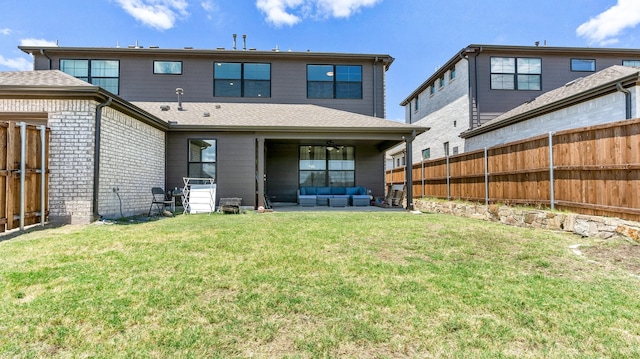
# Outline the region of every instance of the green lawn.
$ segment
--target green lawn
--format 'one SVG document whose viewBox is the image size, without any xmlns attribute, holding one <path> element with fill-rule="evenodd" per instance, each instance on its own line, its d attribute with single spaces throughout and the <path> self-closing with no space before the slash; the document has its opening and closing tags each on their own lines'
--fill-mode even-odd
<svg viewBox="0 0 640 359">
<path fill-rule="evenodd" d="M 186 215 L 141 224 L 70 226 L 34 231 L 0 243 L 0 357 L 179 357 L 208 358 L 251 357 L 288 357 L 295 358 L 338 357 L 370 358 L 425 357 L 532 357 L 640 357 L 640 279 L 625 268 L 595 262 L 574 253 L 568 247 L 573 244 L 604 245 L 592 239 L 539 230 L 524 229 L 436 214 L 307 212 L 234 215 Z"/>
</svg>

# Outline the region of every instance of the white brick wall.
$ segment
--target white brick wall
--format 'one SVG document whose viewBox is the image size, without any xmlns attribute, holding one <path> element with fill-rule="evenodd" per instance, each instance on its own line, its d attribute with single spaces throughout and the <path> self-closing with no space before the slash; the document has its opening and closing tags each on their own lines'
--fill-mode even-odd
<svg viewBox="0 0 640 359">
<path fill-rule="evenodd" d="M 437 79 L 435 93 L 431 95 L 429 86 L 419 95 L 419 111 L 414 111 L 414 101 L 407 105 L 405 111 L 407 124 L 411 115 L 411 123 L 422 126 L 431 127 L 429 131 L 416 137 L 414 141 L 412 154 L 414 164 L 422 161 L 422 150 L 430 147 L 430 158 L 437 158 L 445 156 L 444 143 L 449 141 L 449 153 L 453 156 L 453 148 L 457 146 L 460 154 L 464 151 L 464 140 L 457 135 L 469 128 L 469 111 L 468 88 L 469 77 L 468 70 L 468 63 L 467 59 L 461 59 L 456 65 L 456 78 L 449 81 L 449 70 L 445 74 L 445 86 L 440 88 Z"/>
<path fill-rule="evenodd" d="M 93 206 L 93 188 L 95 121 L 95 110 L 98 102 L 87 100 L 0 99 L 0 112 L 47 112 L 50 131 L 49 158 L 49 198 L 50 220 L 71 223 L 88 223 L 92 220 Z M 119 201 L 111 188 L 118 187 L 123 201 L 123 212 L 125 216 L 148 211 L 151 200 L 150 190 L 152 186 L 163 186 L 165 170 L 165 138 L 164 133 L 110 108 L 104 108 L 102 119 L 101 171 L 98 213 L 106 217 L 120 217 Z"/>
<path fill-rule="evenodd" d="M 421 126 L 430 127 L 429 131 L 416 137 L 413 143 L 413 162 L 416 163 L 422 161 L 422 150 L 430 147 L 430 159 L 445 157 L 444 143 L 449 141 L 449 154 L 454 155 L 453 150 L 457 145 L 459 153 L 464 152 L 464 140 L 457 135 L 468 128 L 468 96 L 462 96 L 439 110 L 414 123 Z"/>
<path fill-rule="evenodd" d="M 551 131 L 552 132 L 613 122 L 624 120 L 626 116 L 625 95 L 619 91 L 608 95 L 527 120 L 472 137 L 466 140 L 466 151 L 471 151 L 545 134 Z M 639 87 L 633 87 L 632 92 L 632 118 L 639 116 L 637 108 Z"/>
<path fill-rule="evenodd" d="M 98 213 L 106 218 L 120 218 L 120 204 L 122 204 L 122 215 L 127 216 L 147 212 L 152 199 L 151 192 L 152 187 L 164 187 L 165 179 L 165 133 L 110 108 L 103 108 L 101 145 Z M 118 193 L 113 192 L 113 188 L 118 188 Z"/>
<path fill-rule="evenodd" d="M 49 155 L 49 198 L 50 220 L 74 223 L 88 223 L 91 217 L 92 209 L 93 163 L 93 145 L 95 102 L 87 100 L 58 100 L 16 99 L 12 100 L 0 99 L 0 112 L 48 112 L 48 126 L 51 130 L 50 134 Z"/>
</svg>

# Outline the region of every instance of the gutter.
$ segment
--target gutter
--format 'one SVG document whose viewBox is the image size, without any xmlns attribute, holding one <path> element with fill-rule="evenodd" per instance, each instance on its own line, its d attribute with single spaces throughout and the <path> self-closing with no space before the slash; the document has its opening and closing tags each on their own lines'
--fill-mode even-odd
<svg viewBox="0 0 640 359">
<path fill-rule="evenodd" d="M 341 128 L 331 127 L 311 127 L 267 126 L 235 126 L 231 125 L 225 126 L 199 125 L 183 125 L 171 123 L 169 131 L 214 131 L 223 132 L 227 131 L 240 132 L 265 132 L 288 133 L 302 133 L 311 135 L 332 133 L 363 134 L 379 133 L 388 134 L 406 134 L 415 131 L 419 134 L 430 130 L 430 127 L 425 127 L 413 125 L 410 127 L 398 128 L 400 127 L 373 127 L 369 128 L 357 127 L 345 127 Z"/>
<path fill-rule="evenodd" d="M 483 50 L 483 46 L 480 46 L 478 51 L 475 56 L 474 61 L 474 76 L 473 93 L 470 99 L 470 119 L 469 128 L 472 129 L 473 127 L 474 116 L 473 115 L 473 103 L 472 101 L 475 96 L 475 107 L 478 118 L 478 126 L 481 126 L 480 119 L 480 106 L 478 96 L 478 57 Z"/>
<path fill-rule="evenodd" d="M 94 157 L 93 192 L 93 220 L 99 219 L 98 209 L 99 199 L 99 185 L 100 163 L 100 156 L 101 134 L 101 119 L 102 109 L 111 105 L 112 103 L 112 98 L 108 97 L 105 103 L 100 103 L 96 106 L 95 123 L 95 134 Z"/>
<path fill-rule="evenodd" d="M 616 83 L 616 89 L 621 92 L 625 94 L 625 111 L 626 119 L 631 119 L 632 115 L 631 102 L 631 92 L 623 87 L 621 82 L 617 82 L 619 83 Z"/>
</svg>

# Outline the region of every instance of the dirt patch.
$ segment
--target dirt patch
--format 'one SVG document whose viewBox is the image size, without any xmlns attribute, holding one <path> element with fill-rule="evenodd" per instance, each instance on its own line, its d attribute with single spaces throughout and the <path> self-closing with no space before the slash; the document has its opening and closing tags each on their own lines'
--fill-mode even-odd
<svg viewBox="0 0 640 359">
<path fill-rule="evenodd" d="M 625 241 L 619 240 L 621 241 L 609 242 L 611 241 L 604 242 L 591 246 L 580 246 L 579 249 L 585 257 L 598 263 L 600 263 L 606 266 L 622 269 L 640 277 L 640 245 Z"/>
</svg>

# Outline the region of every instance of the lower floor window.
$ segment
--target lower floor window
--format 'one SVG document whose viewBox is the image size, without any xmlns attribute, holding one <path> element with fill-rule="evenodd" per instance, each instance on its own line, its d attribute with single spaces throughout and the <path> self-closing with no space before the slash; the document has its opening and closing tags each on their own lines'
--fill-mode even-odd
<svg viewBox="0 0 640 359">
<path fill-rule="evenodd" d="M 188 141 L 188 177 L 197 178 L 216 178 L 216 139 L 192 139 Z"/>
<path fill-rule="evenodd" d="M 299 186 L 331 186 L 335 187 L 342 186 L 346 187 L 355 186 L 355 164 L 354 147 L 348 146 L 333 145 L 331 146 L 299 146 Z"/>
</svg>

